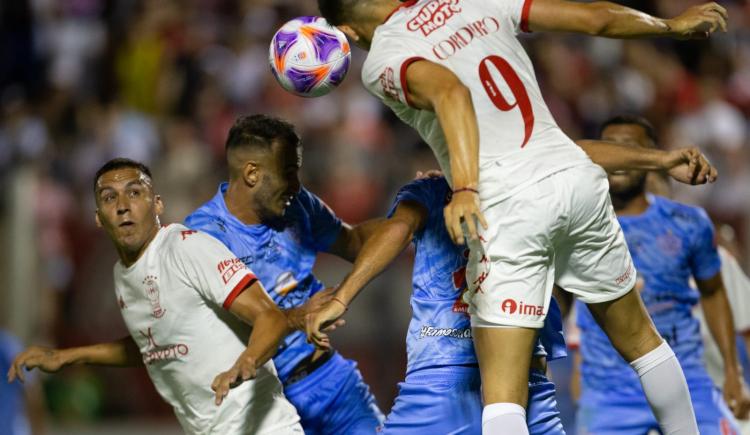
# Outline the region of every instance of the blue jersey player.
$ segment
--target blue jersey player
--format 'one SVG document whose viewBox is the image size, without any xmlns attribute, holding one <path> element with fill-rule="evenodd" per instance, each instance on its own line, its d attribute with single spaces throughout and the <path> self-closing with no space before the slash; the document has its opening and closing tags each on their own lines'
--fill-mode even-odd
<svg viewBox="0 0 750 435">
<path fill-rule="evenodd" d="M 301 150 L 299 139 L 291 125 L 283 121 L 262 115 L 240 117 L 229 132 L 226 146 L 230 181 L 222 184 L 214 197 L 186 218 L 185 222 L 188 227 L 206 232 L 221 241 L 253 270 L 275 302 L 291 314 L 325 287 L 312 273 L 317 252 L 328 252 L 353 261 L 372 222 L 352 228 L 344 223 L 317 197 L 300 186 L 298 171 L 301 165 Z M 286 336 L 274 360 L 287 397 L 299 412 L 303 428 L 307 434 L 373 434 L 381 424 L 383 418 L 368 387 L 353 362 L 333 351 L 323 352 L 308 344 L 302 331 Z"/>
<path fill-rule="evenodd" d="M 646 173 L 637 171 L 626 171 L 609 176 L 610 196 L 642 283 L 641 295 L 657 329 L 673 348 L 686 377 L 700 432 L 704 435 L 736 434 L 736 424 L 726 405 L 739 417 L 746 417 L 749 405 L 742 381 L 734 343 L 734 328 L 720 273 L 720 262 L 715 243 L 712 223 L 702 209 L 677 203 L 663 197 L 647 194 L 645 189 Z M 629 366 L 618 354 L 585 305 L 577 301 L 577 323 L 581 331 L 581 393 L 577 423 L 579 434 L 642 434 L 658 429 L 657 421 L 650 409 L 638 379 Z M 726 363 L 726 380 L 722 394 L 715 389 L 702 363 L 702 345 L 698 322 L 690 312 L 699 300 L 706 315 L 710 332 L 716 340 Z M 602 138 L 638 147 L 653 147 L 655 142 L 654 130 L 647 121 L 637 117 L 621 116 L 604 123 Z M 688 286 L 691 277 L 696 278 L 697 291 Z"/>
<path fill-rule="evenodd" d="M 399 394 L 384 426 L 384 434 L 482 434 L 482 405 L 479 370 L 473 344 L 467 304 L 462 299 L 466 290 L 465 272 L 468 255 L 465 248 L 454 244 L 445 228 L 443 210 L 452 192 L 444 177 L 434 177 L 413 181 L 399 191 L 388 217 L 366 241 L 352 271 L 338 289 L 337 295 L 357 292 L 388 265 L 412 240 L 416 249 L 413 274 L 413 291 L 411 297 L 412 316 L 407 335 L 407 361 L 406 380 L 399 385 Z M 560 310 L 552 302 L 535 350 L 529 384 L 528 426 L 531 434 L 564 434 L 556 405 L 554 385 L 545 376 L 545 360 L 565 357 L 565 351 Z M 331 304 L 344 303 L 337 297 Z"/>
</svg>

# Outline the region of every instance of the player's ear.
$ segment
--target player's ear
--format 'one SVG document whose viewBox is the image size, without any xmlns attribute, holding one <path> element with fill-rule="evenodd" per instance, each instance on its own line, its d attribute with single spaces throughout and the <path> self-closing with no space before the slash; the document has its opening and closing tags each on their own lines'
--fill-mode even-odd
<svg viewBox="0 0 750 435">
<path fill-rule="evenodd" d="M 154 197 L 155 213 L 157 217 L 162 215 L 164 211 L 164 206 L 161 195 L 155 195 Z"/>
<path fill-rule="evenodd" d="M 354 43 L 358 43 L 360 39 L 359 35 L 357 34 L 351 26 L 344 24 L 341 25 L 335 26 L 341 31 Z"/>
<path fill-rule="evenodd" d="M 95 211 L 95 221 L 96 225 L 98 228 L 102 228 L 103 227 L 99 214 L 99 210 L 98 207 Z"/>
<path fill-rule="evenodd" d="M 253 187 L 258 184 L 260 177 L 258 164 L 254 161 L 249 161 L 244 164 L 243 170 L 243 178 L 245 182 L 249 187 Z"/>
</svg>

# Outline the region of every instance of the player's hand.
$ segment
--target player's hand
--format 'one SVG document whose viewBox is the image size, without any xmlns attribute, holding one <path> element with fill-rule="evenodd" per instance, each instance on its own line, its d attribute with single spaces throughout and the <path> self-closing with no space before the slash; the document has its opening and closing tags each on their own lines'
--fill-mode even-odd
<svg viewBox="0 0 750 435">
<path fill-rule="evenodd" d="M 306 319 L 307 315 L 317 312 L 328 302 L 331 300 L 335 293 L 336 289 L 334 288 L 328 288 L 313 294 L 303 305 L 285 311 L 289 324 L 292 329 L 305 331 L 306 327 Z"/>
<path fill-rule="evenodd" d="M 451 201 L 444 209 L 444 216 L 447 229 L 451 238 L 455 244 L 463 245 L 467 242 L 461 225 L 465 223 L 468 234 L 469 240 L 478 240 L 478 236 L 477 221 L 481 224 L 484 229 L 488 228 L 486 221 L 480 210 L 480 205 L 479 196 L 476 192 L 470 191 L 461 191 L 453 194 Z"/>
<path fill-rule="evenodd" d="M 696 185 L 715 182 L 718 176 L 718 172 L 710 163 L 697 147 L 687 148 L 670 151 L 666 154 L 664 168 L 671 177 L 682 183 Z"/>
<path fill-rule="evenodd" d="M 256 374 L 256 360 L 245 352 L 243 353 L 229 370 L 217 375 L 211 385 L 211 389 L 215 392 L 215 404 L 219 407 L 231 389 L 240 385 L 245 381 L 255 378 Z"/>
<path fill-rule="evenodd" d="M 728 14 L 727 10 L 722 6 L 714 2 L 691 7 L 679 16 L 665 21 L 671 28 L 672 36 L 678 39 L 703 39 L 707 38 L 713 33 L 718 30 L 726 32 L 727 28 Z"/>
<path fill-rule="evenodd" d="M 746 420 L 750 414 L 750 395 L 740 373 L 733 375 L 727 375 L 723 388 L 724 398 L 728 406 L 736 418 L 742 420 Z"/>
<path fill-rule="evenodd" d="M 14 360 L 7 374 L 7 380 L 9 383 L 17 379 L 23 383 L 25 380 L 24 370 L 29 371 L 36 368 L 49 373 L 56 372 L 66 365 L 66 361 L 63 351 L 36 346 L 32 346 L 18 355 Z"/>
<path fill-rule="evenodd" d="M 327 333 L 332 331 L 344 324 L 344 320 L 339 318 L 346 312 L 347 308 L 339 299 L 332 299 L 324 305 L 321 309 L 314 313 L 308 314 L 306 318 L 306 330 L 308 341 L 312 343 L 320 349 L 330 349 L 330 340 Z"/>
<path fill-rule="evenodd" d="M 438 178 L 443 176 L 444 175 L 441 170 L 431 169 L 433 170 L 423 171 L 417 171 L 415 175 L 415 180 L 417 180 L 429 178 Z"/>
</svg>

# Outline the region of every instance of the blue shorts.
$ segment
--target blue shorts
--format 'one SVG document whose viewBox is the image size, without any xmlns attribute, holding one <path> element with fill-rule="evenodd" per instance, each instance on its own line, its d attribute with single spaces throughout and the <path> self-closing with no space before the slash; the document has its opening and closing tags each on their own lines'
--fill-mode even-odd
<svg viewBox="0 0 750 435">
<path fill-rule="evenodd" d="M 398 434 L 465 434 L 480 435 L 482 430 L 482 418 L 481 381 L 478 367 L 451 366 L 446 367 L 423 369 L 409 374 L 403 382 L 399 384 L 399 392 L 391 412 L 386 419 L 383 433 L 391 435 Z M 527 418 L 531 434 L 548 435 L 564 434 L 555 398 L 555 386 L 540 372 L 532 372 L 530 376 Z"/>
<path fill-rule="evenodd" d="M 644 435 L 652 431 L 660 433 L 658 424 L 644 396 L 629 396 L 625 398 L 621 398 L 611 392 L 587 390 L 583 388 L 577 415 L 577 434 L 582 435 L 620 435 L 625 434 Z M 721 392 L 708 379 L 688 384 L 699 429 L 700 435 L 739 435 L 739 430 L 735 419 L 725 403 Z"/>
<path fill-rule="evenodd" d="M 304 378 L 284 387 L 285 396 L 296 408 L 301 418 L 301 423 L 306 435 L 345 434 L 374 434 L 385 418 L 378 408 L 374 397 L 369 390 L 356 366 L 355 362 L 346 359 L 336 352 L 331 358 Z"/>
</svg>

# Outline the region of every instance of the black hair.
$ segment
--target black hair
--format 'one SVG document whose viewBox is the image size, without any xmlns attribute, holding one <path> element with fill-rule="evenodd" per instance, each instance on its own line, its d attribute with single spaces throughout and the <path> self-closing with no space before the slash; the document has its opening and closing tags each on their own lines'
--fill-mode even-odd
<svg viewBox="0 0 750 435">
<path fill-rule="evenodd" d="M 318 6 L 321 16 L 323 16 L 330 25 L 337 26 L 345 23 L 353 18 L 355 8 L 366 2 L 366 0 L 318 0 Z"/>
<path fill-rule="evenodd" d="M 229 132 L 225 146 L 227 151 L 242 146 L 255 146 L 270 149 L 274 141 L 280 141 L 286 145 L 297 146 L 300 144 L 300 138 L 297 134 L 292 124 L 281 119 L 261 114 L 254 114 L 256 115 L 240 116 L 235 122 Z"/>
<path fill-rule="evenodd" d="M 637 125 L 643 128 L 648 138 L 650 138 L 657 147 L 658 145 L 658 137 L 654 126 L 648 120 L 641 116 L 630 114 L 622 114 L 612 117 L 603 123 L 600 130 L 600 136 L 606 128 L 612 125 Z"/>
<path fill-rule="evenodd" d="M 96 191 L 98 181 L 101 176 L 111 171 L 126 168 L 134 168 L 152 179 L 152 175 L 150 169 L 144 164 L 140 162 L 126 158 L 114 158 L 105 163 L 96 173 L 93 180 L 94 186 L 94 191 Z"/>
</svg>

